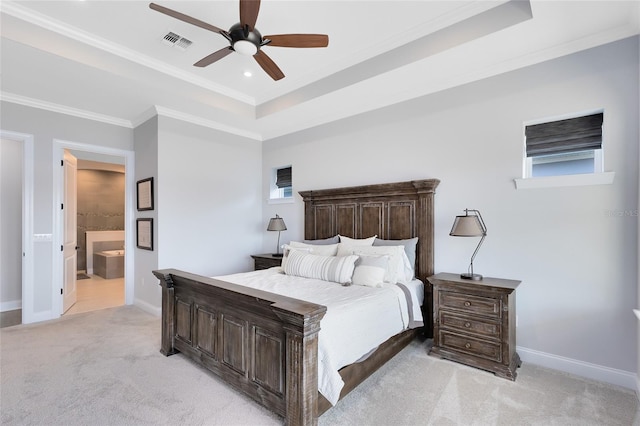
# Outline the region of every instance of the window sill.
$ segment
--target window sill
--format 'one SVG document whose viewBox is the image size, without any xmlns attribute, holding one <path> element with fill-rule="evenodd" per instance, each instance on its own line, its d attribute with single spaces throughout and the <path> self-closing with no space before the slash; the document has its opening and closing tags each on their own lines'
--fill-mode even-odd
<svg viewBox="0 0 640 426">
<path fill-rule="evenodd" d="M 531 178 L 520 178 L 514 179 L 515 184 L 517 189 L 549 188 L 554 187 L 568 187 L 592 185 L 604 185 L 613 183 L 615 172 L 605 172 L 601 173 L 585 174 L 554 176 Z"/>
<path fill-rule="evenodd" d="M 293 204 L 294 202 L 294 198 L 292 197 L 288 197 L 290 198 L 272 198 L 268 199 L 268 204 Z"/>
</svg>

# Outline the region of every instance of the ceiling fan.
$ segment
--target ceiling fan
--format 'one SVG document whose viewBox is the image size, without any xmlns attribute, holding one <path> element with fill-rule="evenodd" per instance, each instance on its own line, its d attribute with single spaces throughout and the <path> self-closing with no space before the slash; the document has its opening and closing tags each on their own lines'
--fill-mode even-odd
<svg viewBox="0 0 640 426">
<path fill-rule="evenodd" d="M 284 74 L 268 55 L 260 49 L 266 45 L 282 47 L 305 48 L 328 47 L 328 36 L 323 34 L 286 34 L 262 36 L 255 26 L 260 6 L 260 0 L 240 0 L 239 4 L 240 14 L 240 22 L 235 24 L 227 31 L 195 18 L 154 3 L 150 3 L 149 7 L 154 10 L 180 20 L 213 32 L 219 33 L 229 41 L 230 46 L 221 49 L 203 58 L 193 65 L 199 67 L 205 67 L 225 57 L 234 51 L 247 56 L 253 56 L 256 61 L 267 74 L 276 81 L 283 78 Z"/>
</svg>

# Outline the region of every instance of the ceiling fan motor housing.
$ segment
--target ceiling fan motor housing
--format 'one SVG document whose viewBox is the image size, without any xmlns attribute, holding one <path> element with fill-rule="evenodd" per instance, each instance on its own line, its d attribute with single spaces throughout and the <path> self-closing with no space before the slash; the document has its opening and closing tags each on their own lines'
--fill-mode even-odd
<svg viewBox="0 0 640 426">
<path fill-rule="evenodd" d="M 237 23 L 232 26 L 229 31 L 229 35 L 232 47 L 237 52 L 249 56 L 253 56 L 259 49 L 262 43 L 262 37 L 259 31 L 255 28 L 251 31 L 240 23 Z"/>
</svg>

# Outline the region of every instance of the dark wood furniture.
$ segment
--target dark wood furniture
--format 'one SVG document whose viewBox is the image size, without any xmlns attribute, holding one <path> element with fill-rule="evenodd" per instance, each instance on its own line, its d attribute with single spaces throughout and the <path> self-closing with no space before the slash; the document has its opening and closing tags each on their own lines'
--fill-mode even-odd
<svg viewBox="0 0 640 426">
<path fill-rule="evenodd" d="M 272 267 L 280 266 L 282 261 L 282 255 L 278 256 L 271 254 L 256 254 L 251 256 L 254 260 L 254 270 L 268 269 Z"/>
<path fill-rule="evenodd" d="M 480 281 L 462 279 L 459 274 L 440 273 L 428 278 L 433 287 L 434 319 L 434 341 L 430 353 L 441 357 L 493 372 L 498 376 L 512 380 L 516 379 L 516 370 L 522 363 L 516 351 L 516 315 L 515 290 L 521 281 L 485 277 Z"/>
<path fill-rule="evenodd" d="M 180 352 L 206 368 L 269 409 L 283 416 L 288 425 L 317 425 L 317 417 L 330 408 L 330 404 L 318 391 L 318 331 L 327 307 L 176 270 L 153 270 L 162 288 L 162 323 L 161 352 L 167 356 Z M 434 218 L 434 192 L 439 182 L 436 178 L 396 183 L 299 192 L 305 203 L 305 239 L 324 239 L 338 234 L 358 238 L 376 235 L 384 239 L 402 239 L 419 237 L 416 256 L 416 276 L 427 283 L 426 278 L 433 274 Z M 341 393 L 342 398 L 408 344 L 417 335 L 418 329 L 403 331 L 385 342 L 365 361 L 344 367 L 339 371 L 345 383 Z M 425 306 L 431 306 L 431 292 L 426 284 Z M 426 329 L 430 332 L 429 315 L 425 315 Z"/>
</svg>

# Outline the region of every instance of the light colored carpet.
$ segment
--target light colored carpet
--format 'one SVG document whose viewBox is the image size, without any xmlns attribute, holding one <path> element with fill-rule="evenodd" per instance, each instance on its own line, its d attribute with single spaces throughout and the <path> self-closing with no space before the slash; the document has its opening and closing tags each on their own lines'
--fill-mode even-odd
<svg viewBox="0 0 640 426">
<path fill-rule="evenodd" d="M 1 360 L 0 407 L 2 425 L 281 425 L 283 420 L 243 395 L 230 389 L 216 378 L 181 355 L 165 357 L 159 353 L 160 320 L 132 306 L 124 306 L 69 316 L 43 324 L 14 326 L 0 330 Z M 637 398 L 632 391 L 525 364 L 518 371 L 517 382 L 511 382 L 472 368 L 427 356 L 427 343 L 416 340 L 364 383 L 319 419 L 321 425 L 640 425 Z"/>
</svg>

